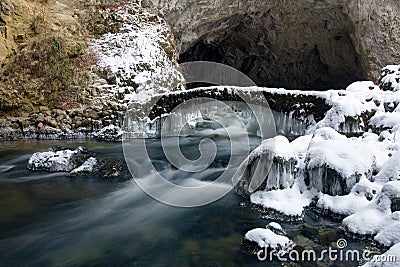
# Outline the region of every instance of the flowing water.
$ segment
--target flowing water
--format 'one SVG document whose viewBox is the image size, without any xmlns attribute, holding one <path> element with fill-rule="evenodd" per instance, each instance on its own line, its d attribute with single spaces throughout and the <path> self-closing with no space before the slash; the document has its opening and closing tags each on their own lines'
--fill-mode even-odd
<svg viewBox="0 0 400 267">
<path fill-rule="evenodd" d="M 248 230 L 258 227 L 265 227 L 269 220 L 263 219 L 260 213 L 246 203 L 244 199 L 232 192 L 217 202 L 201 207 L 188 209 L 172 207 L 158 202 L 145 194 L 132 180 L 127 182 L 116 182 L 93 177 L 79 178 L 70 178 L 64 173 L 31 172 L 26 169 L 28 158 L 34 152 L 44 150 L 54 145 L 61 145 L 72 148 L 83 145 L 95 152 L 98 159 L 104 156 L 123 159 L 121 144 L 111 143 L 100 143 L 76 140 L 72 142 L 45 141 L 3 142 L 0 148 L 0 266 L 267 266 L 281 266 L 280 262 L 260 262 L 241 245 L 243 236 Z M 158 168 L 164 175 L 176 180 L 189 179 L 188 175 L 178 171 L 169 165 L 160 148 L 159 140 L 148 140 L 148 150 Z M 218 150 L 216 162 L 221 162 L 189 178 L 206 181 L 213 180 L 220 173 L 224 163 L 229 157 L 229 142 L 222 138 L 216 140 Z M 325 225 L 340 232 L 338 224 L 308 212 L 305 217 L 305 223 L 320 226 Z M 281 223 L 291 238 L 302 235 L 301 223 Z M 196 157 L 198 140 L 187 138 L 183 145 L 186 155 Z M 354 242 L 350 245 L 359 250 L 366 245 L 361 242 Z M 260 140 L 252 139 L 252 148 L 256 147 Z M 339 266 L 354 266 L 354 262 Z"/>
</svg>

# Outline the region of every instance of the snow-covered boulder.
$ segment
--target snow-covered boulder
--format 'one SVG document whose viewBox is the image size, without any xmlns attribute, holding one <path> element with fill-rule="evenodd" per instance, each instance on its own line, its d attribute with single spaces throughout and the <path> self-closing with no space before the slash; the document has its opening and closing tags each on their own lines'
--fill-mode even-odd
<svg viewBox="0 0 400 267">
<path fill-rule="evenodd" d="M 369 126 L 376 132 L 380 132 L 384 130 L 391 129 L 396 126 L 400 124 L 400 112 L 394 111 L 392 112 L 378 112 L 371 118 L 369 122 Z"/>
<path fill-rule="evenodd" d="M 320 128 L 315 132 L 309 146 L 305 162 L 305 179 L 306 183 L 310 188 L 314 188 L 323 193 L 331 195 L 344 195 L 349 194 L 354 185 L 359 181 L 362 176 L 371 178 L 375 164 L 375 158 L 373 153 L 365 143 L 357 139 L 347 137 L 338 133 L 331 128 Z"/>
<path fill-rule="evenodd" d="M 89 173 L 93 172 L 95 167 L 97 163 L 98 162 L 96 158 L 90 157 L 89 159 L 85 161 L 82 165 L 75 169 L 70 172 L 71 174 L 84 173 Z"/>
<path fill-rule="evenodd" d="M 374 178 L 376 182 L 383 183 L 390 181 L 393 181 L 400 180 L 400 151 L 396 153 L 385 163 L 385 164 L 380 172 Z"/>
<path fill-rule="evenodd" d="M 325 115 L 323 119 L 317 123 L 316 128 L 330 127 L 341 133 L 348 135 L 356 135 L 366 131 L 368 124 L 368 120 L 376 109 L 379 102 L 381 91 L 378 86 L 374 85 L 374 83 L 369 81 L 365 81 L 361 82 L 356 82 L 347 87 L 346 91 L 334 92 L 330 93 L 329 102 L 332 106 L 332 107 Z"/>
<path fill-rule="evenodd" d="M 314 196 L 314 194 L 310 191 L 301 192 L 296 181 L 295 183 L 291 188 L 287 188 L 282 190 L 262 191 L 258 191 L 254 193 L 249 197 L 252 203 L 261 207 L 264 209 L 277 211 L 285 216 L 289 217 L 300 218 L 303 216 L 304 208 L 310 205 Z"/>
<path fill-rule="evenodd" d="M 382 72 L 380 77 L 378 81 L 379 85 L 382 90 L 399 91 L 400 89 L 400 65 L 388 65 L 382 69 Z"/>
<path fill-rule="evenodd" d="M 385 246 L 391 246 L 395 244 L 400 243 L 400 230 L 399 232 L 400 226 L 400 218 L 398 218 L 398 221 L 396 221 L 383 228 L 374 238 L 374 240 Z M 395 214 L 399 217 L 400 217 L 400 211 Z"/>
<path fill-rule="evenodd" d="M 397 267 L 399 266 L 400 254 L 400 244 L 395 244 L 397 245 L 392 246 L 388 251 L 381 255 L 377 255 L 373 257 L 374 258 L 369 261 L 361 267 Z"/>
<path fill-rule="evenodd" d="M 30 158 L 28 162 L 28 169 L 34 171 L 41 170 L 51 172 L 69 172 L 81 165 L 89 158 L 91 153 L 84 147 L 78 147 L 77 149 L 73 150 L 58 148 L 53 148 L 48 151 L 44 152 L 38 152 L 33 154 Z"/>
<path fill-rule="evenodd" d="M 118 142 L 122 141 L 122 136 L 123 132 L 120 128 L 120 127 L 112 125 L 108 125 L 110 126 L 105 127 L 98 131 L 94 133 L 93 132 L 93 136 L 96 140 L 101 141 L 114 142 Z"/>
<path fill-rule="evenodd" d="M 392 181 L 385 184 L 384 185 L 380 194 L 377 199 L 377 207 L 380 211 L 385 212 L 396 211 L 391 209 L 395 208 L 394 207 L 393 203 L 397 203 L 400 199 L 400 181 Z"/>
<path fill-rule="evenodd" d="M 316 205 L 319 210 L 324 213 L 336 217 L 348 216 L 361 211 L 365 210 L 376 198 L 378 194 L 381 190 L 382 186 L 376 183 L 372 182 L 363 176 L 360 181 L 353 187 L 350 194 L 342 196 L 331 196 L 326 194 L 320 193 L 318 197 L 318 200 Z"/>
<path fill-rule="evenodd" d="M 244 174 L 240 177 L 234 177 L 233 180 L 236 192 L 244 196 L 248 196 L 252 193 L 258 190 L 268 190 L 281 189 L 290 187 L 293 183 L 296 169 L 297 159 L 296 155 L 287 138 L 282 136 L 278 136 L 273 138 L 264 140 L 260 146 L 254 150 L 244 162 L 240 166 L 239 172 Z"/>
<path fill-rule="evenodd" d="M 244 242 L 251 246 L 256 245 L 260 249 L 269 249 L 274 250 L 281 255 L 289 252 L 297 245 L 291 240 L 287 236 L 280 235 L 275 233 L 269 229 L 263 228 L 257 228 L 247 232 L 244 237 Z"/>
<path fill-rule="evenodd" d="M 400 181 L 393 181 L 385 184 L 376 200 L 372 202 L 362 210 L 350 216 L 346 217 L 343 221 L 343 223 L 350 232 L 361 235 L 374 236 L 377 241 L 385 245 L 390 245 L 389 240 L 397 240 L 397 235 L 393 236 L 390 232 L 398 226 L 400 221 L 400 212 L 392 209 L 392 204 L 394 200 L 400 199 Z"/>
<path fill-rule="evenodd" d="M 358 196 L 354 194 L 351 194 L 343 196 L 332 196 L 324 194 L 321 194 L 317 203 L 317 207 L 326 213 L 331 214 L 348 216 L 360 211 L 367 206 L 370 202 L 363 196 Z"/>
<path fill-rule="evenodd" d="M 284 235 L 286 234 L 282 227 L 279 223 L 274 222 L 270 222 L 266 227 L 268 229 L 272 231 L 276 234 Z"/>
<path fill-rule="evenodd" d="M 365 235 L 369 236 L 377 234 L 381 230 L 386 226 L 387 222 L 387 218 L 388 214 L 383 213 L 374 207 L 370 207 L 363 210 L 345 218 L 343 222 L 349 232 L 360 235 Z"/>
</svg>

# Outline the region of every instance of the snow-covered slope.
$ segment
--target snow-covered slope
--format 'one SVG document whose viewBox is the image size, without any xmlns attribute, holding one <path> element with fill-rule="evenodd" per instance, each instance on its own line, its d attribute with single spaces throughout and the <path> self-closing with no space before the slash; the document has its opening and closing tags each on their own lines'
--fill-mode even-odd
<svg viewBox="0 0 400 267">
<path fill-rule="evenodd" d="M 120 6 L 113 12 L 115 19 L 122 25 L 119 30 L 120 31 L 107 33 L 95 41 L 93 47 L 99 58 L 99 64 L 102 69 L 104 80 L 100 80 L 96 86 L 102 90 L 100 98 L 106 101 L 111 99 L 126 107 L 131 101 L 144 102 L 152 95 L 181 89 L 184 81 L 182 74 L 178 71 L 177 56 L 174 46 L 173 37 L 166 22 L 159 16 L 148 12 L 142 7 L 140 3 L 132 3 L 132 4 Z"/>
</svg>

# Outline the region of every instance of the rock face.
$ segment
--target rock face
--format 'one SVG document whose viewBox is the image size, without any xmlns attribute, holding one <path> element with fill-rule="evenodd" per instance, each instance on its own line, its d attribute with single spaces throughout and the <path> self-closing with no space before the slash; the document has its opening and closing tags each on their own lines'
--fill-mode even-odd
<svg viewBox="0 0 400 267">
<path fill-rule="evenodd" d="M 228 64 L 248 74 L 260 86 L 279 86 L 287 88 L 338 88 L 346 86 L 353 81 L 367 78 L 374 79 L 381 66 L 392 63 L 399 57 L 400 45 L 400 21 L 396 17 L 400 10 L 400 6 L 397 0 L 380 1 L 376 0 L 361 1 L 357 0 L 343 1 L 332 0 L 314 1 L 251 1 L 210 0 L 198 1 L 194 0 L 170 1 L 148 0 L 149 6 L 162 11 L 166 20 L 170 25 L 175 36 L 178 41 L 177 46 L 181 54 L 181 61 L 210 60 Z"/>
<path fill-rule="evenodd" d="M 17 20 L 16 17 L 23 17 L 26 19 L 30 16 L 23 16 L 21 15 L 29 13 L 29 8 L 25 5 L 18 1 L 4 0 L 0 1 L 0 61 L 2 61 L 11 51 L 17 47 L 19 43 L 23 41 L 24 35 L 22 34 L 14 34 L 17 32 L 21 33 L 29 26 L 26 22 Z"/>
</svg>

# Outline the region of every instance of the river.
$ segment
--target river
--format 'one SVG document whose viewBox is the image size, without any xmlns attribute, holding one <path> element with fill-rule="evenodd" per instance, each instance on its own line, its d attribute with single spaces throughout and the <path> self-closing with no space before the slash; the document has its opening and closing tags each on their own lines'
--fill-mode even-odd
<svg viewBox="0 0 400 267">
<path fill-rule="evenodd" d="M 123 159 L 122 145 L 118 143 L 104 143 L 84 140 L 72 141 L 31 141 L 3 142 L 0 146 L 0 266 L 267 266 L 281 266 L 280 262 L 260 262 L 241 245 L 244 234 L 251 229 L 267 225 L 271 221 L 266 219 L 244 199 L 232 192 L 218 201 L 202 207 L 194 208 L 179 208 L 160 203 L 144 193 L 133 180 L 122 182 L 103 180 L 97 177 L 75 178 L 68 177 L 66 173 L 31 172 L 26 169 L 27 161 L 32 153 L 57 145 L 73 148 L 82 145 L 95 152 L 97 158 L 110 157 Z M 188 179 L 188 176 L 174 170 L 165 158 L 160 147 L 160 140 L 154 139 L 147 142 L 149 154 L 153 155 L 153 161 L 164 174 L 176 180 Z M 219 163 L 190 177 L 199 180 L 212 180 L 220 173 L 224 163 L 229 157 L 229 143 L 223 137 L 215 140 L 218 148 L 217 159 Z M 327 226 L 341 233 L 338 223 L 316 215 L 311 211 L 306 212 L 305 223 L 315 226 Z M 289 237 L 293 238 L 303 234 L 302 223 L 281 222 Z M 188 156 L 196 157 L 198 141 L 194 138 L 185 140 L 183 149 Z M 349 245 L 360 250 L 367 245 L 363 242 L 354 241 Z M 260 141 L 254 137 L 250 143 L 254 149 Z M 342 264 L 337 266 L 355 266 L 355 263 Z"/>
</svg>

